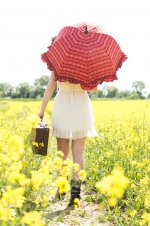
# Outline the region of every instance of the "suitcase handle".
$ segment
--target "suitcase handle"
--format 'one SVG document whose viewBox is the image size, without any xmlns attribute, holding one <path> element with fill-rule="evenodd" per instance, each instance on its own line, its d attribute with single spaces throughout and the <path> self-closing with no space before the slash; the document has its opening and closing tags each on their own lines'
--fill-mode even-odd
<svg viewBox="0 0 150 226">
<path fill-rule="evenodd" d="M 45 120 L 42 118 L 40 122 L 38 123 L 37 128 L 48 128 L 48 126 Z"/>
</svg>

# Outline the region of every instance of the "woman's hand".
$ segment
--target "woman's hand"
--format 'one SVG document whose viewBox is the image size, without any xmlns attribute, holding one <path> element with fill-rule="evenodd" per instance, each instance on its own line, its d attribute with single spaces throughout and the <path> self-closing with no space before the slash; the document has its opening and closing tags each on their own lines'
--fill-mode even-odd
<svg viewBox="0 0 150 226">
<path fill-rule="evenodd" d="M 44 114 L 45 113 L 40 111 L 37 115 L 39 118 L 43 119 L 44 115 Z"/>
</svg>

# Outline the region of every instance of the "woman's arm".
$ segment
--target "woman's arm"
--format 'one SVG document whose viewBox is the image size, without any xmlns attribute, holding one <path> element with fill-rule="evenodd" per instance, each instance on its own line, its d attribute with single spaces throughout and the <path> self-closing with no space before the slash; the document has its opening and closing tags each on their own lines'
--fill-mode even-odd
<svg viewBox="0 0 150 226">
<path fill-rule="evenodd" d="M 44 94 L 42 102 L 40 111 L 37 115 L 41 118 L 43 118 L 44 114 L 44 112 L 48 103 L 48 102 L 52 95 L 54 91 L 56 85 L 56 81 L 54 76 L 54 72 L 52 72 L 52 73 L 46 88 Z"/>
</svg>

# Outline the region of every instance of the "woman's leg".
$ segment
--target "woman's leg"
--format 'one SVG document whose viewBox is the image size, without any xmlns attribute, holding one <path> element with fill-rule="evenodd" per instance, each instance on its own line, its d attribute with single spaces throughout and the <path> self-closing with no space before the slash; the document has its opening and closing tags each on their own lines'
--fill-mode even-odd
<svg viewBox="0 0 150 226">
<path fill-rule="evenodd" d="M 79 164 L 79 170 L 85 169 L 84 168 L 84 150 L 85 142 L 86 138 L 80 138 L 82 139 L 72 140 L 72 149 L 73 163 L 75 163 Z M 71 181 L 71 192 L 70 201 L 68 205 L 69 208 L 73 206 L 74 206 L 74 201 L 76 198 L 80 200 L 81 198 L 80 194 L 81 190 L 81 181 L 79 179 L 78 172 L 74 172 L 73 175 L 73 179 Z"/>
<path fill-rule="evenodd" d="M 79 139 L 75 140 L 72 140 L 72 149 L 73 163 L 78 163 L 79 165 L 79 170 L 85 169 L 84 168 L 84 150 L 86 137 L 84 138 Z M 80 179 L 79 178 L 78 173 L 77 171 L 75 174 L 74 172 L 73 178 L 76 180 Z"/>
<path fill-rule="evenodd" d="M 57 140 L 57 150 L 62 151 L 64 155 L 63 158 L 63 160 L 66 160 L 68 156 L 69 150 L 69 139 L 60 138 L 56 138 Z"/>
</svg>

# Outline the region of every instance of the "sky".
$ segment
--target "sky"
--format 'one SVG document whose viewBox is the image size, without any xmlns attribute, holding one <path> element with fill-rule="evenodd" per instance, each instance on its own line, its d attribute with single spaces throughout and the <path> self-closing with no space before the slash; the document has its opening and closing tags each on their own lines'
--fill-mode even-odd
<svg viewBox="0 0 150 226">
<path fill-rule="evenodd" d="M 150 92 L 150 27 L 149 23 L 150 19 L 150 5 L 148 0 L 128 0 L 124 1 L 116 0 L 77 0 L 73 1 L 69 0 L 28 0 L 24 1 L 18 0 L 6 0 L 0 2 L 0 82 L 7 82 L 15 86 L 23 82 L 27 82 L 31 85 L 35 79 L 45 75 L 49 75 L 52 73 L 47 69 L 47 65 L 41 59 L 41 54 L 47 51 L 47 47 L 51 44 L 51 38 L 58 34 L 61 28 L 67 25 L 72 25 L 84 22 L 102 26 L 106 33 L 114 37 L 119 44 L 122 50 L 129 58 L 123 63 L 122 68 L 118 70 L 117 74 L 118 80 L 108 83 L 104 82 L 101 86 L 102 88 L 106 85 L 110 86 L 113 85 L 120 89 L 132 89 L 132 85 L 133 81 L 142 81 L 146 84 L 145 92 Z"/>
</svg>

